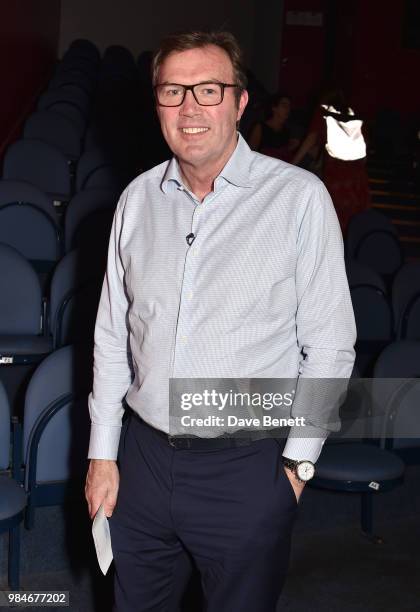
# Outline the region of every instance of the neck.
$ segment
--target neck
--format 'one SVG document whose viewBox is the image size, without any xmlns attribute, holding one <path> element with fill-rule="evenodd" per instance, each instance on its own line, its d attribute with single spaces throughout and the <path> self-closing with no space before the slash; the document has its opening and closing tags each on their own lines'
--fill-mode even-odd
<svg viewBox="0 0 420 612">
<path fill-rule="evenodd" d="M 236 137 L 233 144 L 222 157 L 213 163 L 208 162 L 204 165 L 190 163 L 182 160 L 178 160 L 181 175 L 186 185 L 195 196 L 202 202 L 207 195 L 213 191 L 214 182 L 221 172 L 235 150 L 237 142 Z"/>
<path fill-rule="evenodd" d="M 207 168 L 198 168 L 191 165 L 179 162 L 181 175 L 186 185 L 193 194 L 201 201 L 213 190 L 214 181 L 224 166 L 219 169 L 219 171 L 209 172 Z"/>
</svg>

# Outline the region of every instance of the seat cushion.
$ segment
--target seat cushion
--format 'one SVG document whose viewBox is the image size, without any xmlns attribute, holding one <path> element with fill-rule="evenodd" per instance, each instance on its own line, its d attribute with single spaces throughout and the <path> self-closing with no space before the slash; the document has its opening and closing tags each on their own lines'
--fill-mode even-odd
<svg viewBox="0 0 420 612">
<path fill-rule="evenodd" d="M 5 475 L 0 475 L 0 521 L 10 518 L 22 511 L 26 505 L 26 495 L 23 487 L 22 487 L 13 479 Z"/>
<path fill-rule="evenodd" d="M 344 443 L 340 444 L 326 444 L 316 464 L 316 477 L 331 480 L 366 482 L 376 481 L 377 482 L 396 479 L 402 476 L 405 467 L 403 461 L 397 456 L 390 452 L 369 444 L 357 443 Z"/>
</svg>

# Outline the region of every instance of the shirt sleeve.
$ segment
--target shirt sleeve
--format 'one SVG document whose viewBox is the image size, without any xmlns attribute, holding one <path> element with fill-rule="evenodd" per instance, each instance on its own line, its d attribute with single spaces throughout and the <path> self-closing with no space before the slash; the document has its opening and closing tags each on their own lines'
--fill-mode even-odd
<svg viewBox="0 0 420 612">
<path fill-rule="evenodd" d="M 98 308 L 94 339 L 94 373 L 93 388 L 89 398 L 89 409 L 91 421 L 91 428 L 88 458 L 116 460 L 117 456 L 122 420 L 124 409 L 122 403 L 131 383 L 132 375 L 130 364 L 129 337 L 127 325 L 128 301 L 124 286 L 124 271 L 119 251 L 119 242 L 121 230 L 124 198 L 123 194 L 117 207 L 113 222 L 109 243 L 107 267 Z"/>
<path fill-rule="evenodd" d="M 304 417 L 305 427 L 292 426 L 283 453 L 287 457 L 298 460 L 306 459 L 316 462 L 329 432 L 340 430 L 339 407 L 346 392 L 349 378 L 353 368 L 355 356 L 356 327 L 344 263 L 343 244 L 340 228 L 331 199 L 323 183 L 310 181 L 302 195 L 301 205 L 297 207 L 297 258 L 296 277 L 297 309 L 296 320 L 298 344 L 302 354 L 295 397 L 292 407 L 292 417 Z"/>
</svg>

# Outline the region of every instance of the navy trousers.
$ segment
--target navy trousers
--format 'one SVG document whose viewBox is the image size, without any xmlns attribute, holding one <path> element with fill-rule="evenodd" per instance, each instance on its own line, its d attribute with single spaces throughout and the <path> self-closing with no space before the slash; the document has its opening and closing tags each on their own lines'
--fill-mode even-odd
<svg viewBox="0 0 420 612">
<path fill-rule="evenodd" d="M 131 415 L 123 428 L 119 451 L 120 485 L 117 504 L 110 522 L 115 568 L 115 612 L 176 612 L 179 608 L 181 576 L 187 554 L 191 556 L 200 574 L 206 612 L 274 612 L 285 579 L 289 561 L 291 534 L 297 508 L 296 496 L 281 463 L 283 442 L 269 438 L 256 441 L 247 446 L 214 450 L 182 450 L 171 447 L 161 435 L 135 415 Z"/>
</svg>

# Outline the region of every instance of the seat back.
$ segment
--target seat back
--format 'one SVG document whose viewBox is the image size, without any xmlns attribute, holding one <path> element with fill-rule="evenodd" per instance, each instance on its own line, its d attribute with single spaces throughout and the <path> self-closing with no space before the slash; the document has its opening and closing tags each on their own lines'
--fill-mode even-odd
<svg viewBox="0 0 420 612">
<path fill-rule="evenodd" d="M 45 110 L 61 115 L 72 122 L 76 127 L 79 134 L 83 134 L 86 128 L 87 120 L 84 113 L 80 109 L 78 105 L 70 101 L 61 100 L 50 104 Z"/>
<path fill-rule="evenodd" d="M 106 266 L 106 257 L 98 251 L 92 256 L 82 250 L 74 250 L 65 255 L 56 267 L 51 284 L 50 317 L 50 330 L 56 348 L 73 342 L 92 340 L 95 320 L 100 293 Z"/>
<path fill-rule="evenodd" d="M 382 435 L 387 441 L 388 448 L 400 449 L 415 448 L 417 453 L 417 463 L 420 459 L 420 421 L 419 417 L 420 395 L 420 341 L 402 340 L 391 344 L 384 349 L 378 358 L 374 370 L 374 377 L 372 381 L 372 400 L 375 412 L 384 414 L 384 423 Z"/>
<path fill-rule="evenodd" d="M 99 63 L 100 59 L 100 53 L 98 49 L 93 42 L 87 39 L 74 39 L 71 44 L 64 57 L 71 55 L 73 57 L 85 57 L 89 58 L 93 62 Z"/>
<path fill-rule="evenodd" d="M 40 101 L 46 97 L 47 102 L 52 99 L 57 100 L 71 100 L 81 108 L 86 115 L 91 105 L 91 95 L 76 84 L 71 83 L 66 86 L 62 86 L 55 88 L 48 88 L 41 97 Z M 44 109 L 46 108 L 43 101 L 42 103 Z"/>
<path fill-rule="evenodd" d="M 378 379 L 383 378 L 420 378 L 420 341 L 402 340 L 392 343 L 382 351 L 375 365 L 374 373 L 374 377 Z"/>
<path fill-rule="evenodd" d="M 40 333 L 41 325 L 41 307 L 42 293 L 40 283 L 35 271 L 29 262 L 16 250 L 8 245 L 0 244 L 0 334 L 7 335 L 19 334 L 36 335 Z"/>
<path fill-rule="evenodd" d="M 362 284 L 352 286 L 350 290 L 356 323 L 358 341 L 391 341 L 393 330 L 392 311 L 386 295 L 378 287 Z"/>
<path fill-rule="evenodd" d="M 123 186 L 123 181 L 119 174 L 118 170 L 111 165 L 105 165 L 90 172 L 84 184 L 84 189 L 92 188 L 107 189 L 112 193 L 121 193 Z"/>
<path fill-rule="evenodd" d="M 25 398 L 23 426 L 23 447 L 26 469 L 26 487 L 30 488 L 31 471 L 36 483 L 57 482 L 79 477 L 85 471 L 90 427 L 87 400 L 92 382 L 92 365 L 91 352 L 84 350 L 80 347 L 68 346 L 51 353 L 37 368 L 30 381 Z"/>
<path fill-rule="evenodd" d="M 397 237 L 397 230 L 388 217 L 371 208 L 354 215 L 350 220 L 345 242 L 347 258 L 355 259 L 356 250 L 362 238 L 366 235 L 374 231 L 383 231 L 392 233 Z"/>
<path fill-rule="evenodd" d="M 71 91 L 67 92 L 61 89 L 57 90 L 51 89 L 43 93 L 39 98 L 37 106 L 38 110 L 48 110 L 56 104 L 64 103 L 69 104 L 78 109 L 78 110 L 86 120 L 89 106 L 88 99 L 86 96 L 73 94 Z"/>
<path fill-rule="evenodd" d="M 83 153 L 77 165 L 76 178 L 76 191 L 80 191 L 84 189 L 102 187 L 114 189 L 118 192 L 121 184 L 118 174 L 113 167 L 112 162 L 106 154 L 101 149 L 91 149 Z"/>
<path fill-rule="evenodd" d="M 25 139 L 14 142 L 8 149 L 4 159 L 3 178 L 12 180 L 27 181 L 47 193 L 61 194 L 68 198 L 70 197 L 71 187 L 69 166 L 66 158 L 61 151 L 43 141 Z"/>
<path fill-rule="evenodd" d="M 80 192 L 73 197 L 67 208 L 65 216 L 65 247 L 67 252 L 85 243 L 86 231 L 88 235 L 88 242 L 92 244 L 92 236 L 95 236 L 95 249 L 96 247 L 96 242 L 104 237 L 107 242 L 109 237 L 110 224 L 117 201 L 113 193 L 105 189 L 88 189 Z M 96 215 L 96 221 L 101 223 L 96 227 L 94 217 L 94 223 L 90 223 L 89 218 L 92 219 L 92 215 Z M 85 230 L 81 226 L 82 222 L 86 222 L 89 227 Z"/>
<path fill-rule="evenodd" d="M 99 63 L 95 60 L 86 56 L 75 55 L 70 52 L 66 52 L 60 61 L 56 65 L 55 74 L 61 74 L 76 69 L 81 71 L 93 81 L 97 79 Z"/>
<path fill-rule="evenodd" d="M 417 463 L 420 459 L 420 422 L 419 417 L 420 395 L 420 380 L 416 379 L 406 380 L 406 384 L 402 385 L 398 394 L 396 394 L 394 401 L 390 402 L 387 413 L 387 428 L 384 436 L 389 440 L 388 448 L 397 449 L 417 449 Z"/>
<path fill-rule="evenodd" d="M 403 339 L 420 340 L 420 291 L 411 299 L 403 313 L 401 329 L 401 338 Z"/>
<path fill-rule="evenodd" d="M 54 329 L 54 347 L 58 348 L 73 343 L 84 343 L 93 347 L 94 333 L 96 319 L 102 284 L 102 279 L 96 278 L 86 285 L 78 287 L 65 297 L 57 314 L 56 321 L 56 325 Z"/>
<path fill-rule="evenodd" d="M 392 277 L 396 273 L 403 263 L 403 254 L 401 246 L 397 236 L 392 232 L 388 230 L 373 230 L 365 235 L 360 240 L 355 250 L 355 258 L 360 262 L 372 268 L 385 277 Z"/>
<path fill-rule="evenodd" d="M 12 246 L 31 262 L 38 271 L 44 271 L 51 266 L 60 256 L 60 236 L 58 228 L 49 215 L 35 205 L 16 202 L 0 206 L 0 242 Z"/>
<path fill-rule="evenodd" d="M 346 272 L 349 285 L 350 288 L 360 285 L 368 285 L 377 288 L 385 294 L 386 292 L 386 286 L 383 279 L 375 270 L 364 264 L 353 259 L 346 259 L 345 263 L 346 267 Z"/>
<path fill-rule="evenodd" d="M 24 203 L 28 203 L 33 205 L 47 213 L 52 220 L 57 224 L 57 217 L 50 200 L 44 192 L 34 185 L 25 181 L 5 180 L 0 180 L 0 206 L 14 202 Z"/>
<path fill-rule="evenodd" d="M 5 470 L 9 468 L 10 462 L 10 444 L 11 422 L 10 423 L 11 416 L 11 412 L 8 398 L 3 384 L 0 379 L 0 470 Z"/>
<path fill-rule="evenodd" d="M 416 297 L 420 292 L 420 262 L 410 262 L 405 264 L 401 268 L 396 275 L 392 285 L 392 303 L 396 333 L 398 338 L 402 338 L 402 330 L 403 320 L 405 316 L 409 316 L 410 303 L 415 304 Z"/>
<path fill-rule="evenodd" d="M 84 74 L 77 70 L 66 70 L 52 77 L 49 84 L 49 89 L 59 89 L 62 87 L 67 87 L 71 85 L 78 87 L 84 91 L 89 97 L 92 95 L 94 87 L 94 82 L 88 75 Z"/>
<path fill-rule="evenodd" d="M 91 250 L 98 250 L 101 254 L 107 251 L 114 212 L 114 209 L 100 209 L 95 211 L 83 218 L 77 227 L 71 244 L 75 248 L 83 248 L 88 249 L 90 245 Z M 94 236 L 96 241 L 91 240 Z"/>
<path fill-rule="evenodd" d="M 370 376 L 373 364 L 380 351 L 393 339 L 393 324 L 391 307 L 385 294 L 379 289 L 370 285 L 354 285 L 350 290 L 357 330 L 356 355 L 356 364 L 363 377 Z"/>
<path fill-rule="evenodd" d="M 24 138 L 41 140 L 57 148 L 67 157 L 71 159 L 78 159 L 81 154 L 81 150 L 83 129 L 81 129 L 73 122 L 69 118 L 50 110 L 43 110 L 33 113 L 27 120 L 24 127 Z"/>
</svg>

